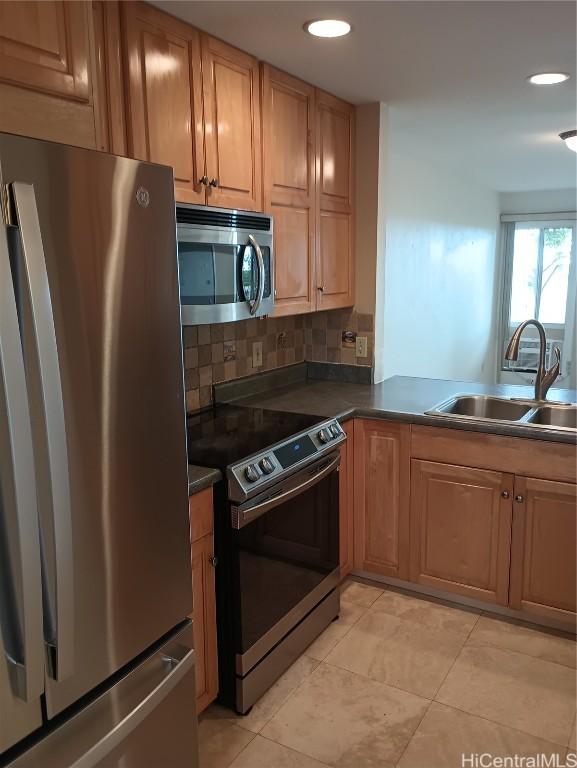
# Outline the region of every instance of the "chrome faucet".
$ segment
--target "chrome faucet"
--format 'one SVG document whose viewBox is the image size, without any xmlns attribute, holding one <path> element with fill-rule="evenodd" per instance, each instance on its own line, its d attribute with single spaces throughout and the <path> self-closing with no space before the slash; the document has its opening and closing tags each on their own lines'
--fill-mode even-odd
<svg viewBox="0 0 577 768">
<path fill-rule="evenodd" d="M 539 364 L 535 380 L 535 400 L 540 401 L 546 400 L 547 392 L 559 375 L 560 371 L 560 351 L 558 347 L 554 347 L 554 351 L 556 358 L 556 362 L 548 372 L 545 366 L 546 342 L 546 334 L 543 326 L 537 319 L 530 319 L 521 323 L 515 331 L 510 341 L 505 354 L 506 360 L 517 360 L 521 336 L 525 328 L 529 325 L 534 325 L 538 332 L 540 341 Z"/>
</svg>

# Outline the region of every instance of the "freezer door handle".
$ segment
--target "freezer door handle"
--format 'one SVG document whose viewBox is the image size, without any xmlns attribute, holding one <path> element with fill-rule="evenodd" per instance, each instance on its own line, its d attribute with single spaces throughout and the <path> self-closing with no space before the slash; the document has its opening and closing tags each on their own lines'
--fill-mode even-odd
<svg viewBox="0 0 577 768">
<path fill-rule="evenodd" d="M 137 706 L 99 741 L 70 766 L 70 768 L 94 768 L 102 766 L 110 752 L 125 740 L 159 705 L 195 665 L 195 650 L 190 650 L 180 659 L 170 656 L 163 655 L 163 660 L 166 666 L 167 674 Z"/>
<path fill-rule="evenodd" d="M 14 181 L 10 186 L 17 225 L 20 231 L 27 303 L 29 307 L 38 373 L 38 402 L 32 401 L 34 423 L 42 425 L 43 430 L 41 442 L 35 435 L 36 462 L 42 462 L 48 493 L 40 485 L 39 514 L 46 561 L 47 603 L 45 607 L 45 637 L 48 648 L 49 673 L 57 680 L 65 679 L 72 674 L 74 667 L 72 530 L 68 456 L 62 387 L 52 303 L 35 194 L 33 185 Z"/>
<path fill-rule="evenodd" d="M 38 698 L 44 689 L 44 655 L 40 553 L 32 435 L 23 356 L 16 303 L 6 233 L 3 227 L 0 233 L 0 484 L 2 488 L 2 502 L 0 509 L 0 551 L 7 561 L 7 571 L 1 569 L 2 576 L 7 582 L 7 594 L 12 595 L 0 616 L 1 629 L 0 644 L 4 641 L 4 649 L 8 660 L 11 682 L 15 695 L 27 702 Z"/>
</svg>

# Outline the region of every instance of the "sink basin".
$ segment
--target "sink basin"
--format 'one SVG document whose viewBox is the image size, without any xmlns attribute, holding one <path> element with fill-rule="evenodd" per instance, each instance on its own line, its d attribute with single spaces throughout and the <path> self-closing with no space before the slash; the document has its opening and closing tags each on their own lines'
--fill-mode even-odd
<svg viewBox="0 0 577 768">
<path fill-rule="evenodd" d="M 526 420 L 530 424 L 577 430 L 577 406 L 571 405 L 564 406 L 560 405 L 557 406 L 544 406 L 538 407 L 532 415 Z"/>
<path fill-rule="evenodd" d="M 466 417 L 474 419 L 506 421 L 518 421 L 528 414 L 532 408 L 531 404 L 513 401 L 509 399 L 480 395 L 463 395 L 455 396 L 437 406 L 427 413 L 435 415 L 444 415 L 456 417 Z"/>
</svg>

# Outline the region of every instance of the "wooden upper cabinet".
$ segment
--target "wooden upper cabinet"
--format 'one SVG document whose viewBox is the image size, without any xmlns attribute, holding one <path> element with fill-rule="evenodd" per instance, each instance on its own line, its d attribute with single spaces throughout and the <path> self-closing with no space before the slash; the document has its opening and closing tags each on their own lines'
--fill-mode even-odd
<svg viewBox="0 0 577 768">
<path fill-rule="evenodd" d="M 354 569 L 407 580 L 409 572 L 409 529 L 410 425 L 376 420 L 355 419 L 354 427 Z"/>
<path fill-rule="evenodd" d="M 262 69 L 263 165 L 264 195 L 264 210 L 274 216 L 275 257 L 275 314 L 280 315 L 314 311 L 316 302 L 314 278 L 315 272 L 315 172 L 314 161 L 316 126 L 315 119 L 315 88 L 264 63 Z"/>
<path fill-rule="evenodd" d="M 506 605 L 508 601 L 513 482 L 513 476 L 498 472 L 418 460 L 411 461 L 411 580 L 422 585 L 488 602 Z"/>
<path fill-rule="evenodd" d="M 200 33 L 188 25 L 148 5 L 138 2 L 122 3 L 124 49 L 126 65 L 128 107 L 127 111 L 129 154 L 135 158 L 172 166 L 174 170 L 176 199 L 183 202 L 205 203 L 206 187 L 199 181 L 204 175 L 204 157 L 201 71 Z"/>
<path fill-rule="evenodd" d="M 11 0 L 0 3 L 0 80 L 29 88 L 87 102 L 90 98 L 89 71 L 89 31 L 88 18 L 89 4 L 81 2 L 49 1 L 20 2 Z"/>
<path fill-rule="evenodd" d="M 10 1 L 0 2 L 0 130 L 27 136 L 90 148 L 98 147 L 99 126 L 93 95 L 93 26 L 90 2 L 55 2 L 32 0 L 28 2 Z"/>
<path fill-rule="evenodd" d="M 258 60 L 249 55 L 207 35 L 202 35 L 202 49 L 204 120 L 206 157 L 206 172 L 210 183 L 207 189 L 207 204 L 216 206 L 252 210 L 262 210 L 262 174 L 260 97 Z"/>
<path fill-rule="evenodd" d="M 316 275 L 318 296 L 317 309 L 328 309 L 354 305 L 354 227 L 353 204 L 354 172 L 354 134 L 355 114 L 353 106 L 323 92 L 317 91 L 317 151 L 316 155 L 317 179 Z"/>
<path fill-rule="evenodd" d="M 576 618 L 576 549 L 577 485 L 522 477 L 515 477 L 515 500 L 513 504 L 513 523 L 511 565 L 510 607 L 559 621 L 574 627 Z"/>
</svg>

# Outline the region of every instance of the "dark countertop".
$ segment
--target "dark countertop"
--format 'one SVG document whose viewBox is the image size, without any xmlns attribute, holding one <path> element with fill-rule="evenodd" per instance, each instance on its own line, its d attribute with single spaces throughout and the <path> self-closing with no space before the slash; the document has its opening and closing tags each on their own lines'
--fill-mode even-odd
<svg viewBox="0 0 577 768">
<path fill-rule="evenodd" d="M 478 422 L 461 420 L 457 417 L 424 415 L 426 411 L 455 394 L 483 394 L 532 399 L 534 395 L 533 386 L 493 385 L 478 383 L 396 376 L 377 384 L 361 384 L 309 379 L 253 396 L 235 400 L 235 405 L 256 406 L 266 409 L 297 412 L 317 415 L 322 418 L 337 418 L 342 421 L 355 417 L 370 417 L 495 434 L 523 437 L 577 444 L 577 435 L 562 431 L 509 423 Z M 577 402 L 577 390 L 555 390 L 548 394 L 551 401 Z"/>
<path fill-rule="evenodd" d="M 217 469 L 210 468 L 194 465 L 188 465 L 188 472 L 189 496 L 190 496 L 217 483 L 222 477 L 221 472 Z"/>
</svg>

